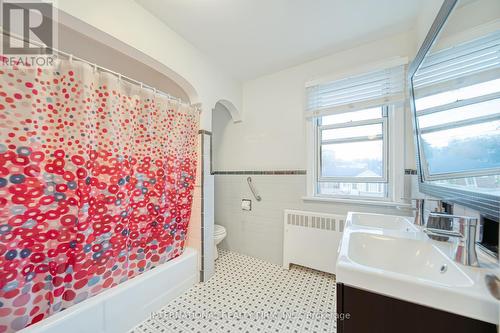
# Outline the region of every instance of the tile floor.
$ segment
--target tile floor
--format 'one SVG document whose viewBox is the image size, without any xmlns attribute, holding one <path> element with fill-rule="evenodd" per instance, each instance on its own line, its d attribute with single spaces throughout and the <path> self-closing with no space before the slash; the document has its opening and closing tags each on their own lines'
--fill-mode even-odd
<svg viewBox="0 0 500 333">
<path fill-rule="evenodd" d="M 216 273 L 208 282 L 198 284 L 176 299 L 136 327 L 131 332 L 137 333 L 204 332 L 229 332 L 260 332 L 264 333 L 279 332 L 335 332 L 335 280 L 333 275 L 295 266 L 288 271 L 279 266 L 250 257 L 222 250 L 216 263 Z"/>
</svg>

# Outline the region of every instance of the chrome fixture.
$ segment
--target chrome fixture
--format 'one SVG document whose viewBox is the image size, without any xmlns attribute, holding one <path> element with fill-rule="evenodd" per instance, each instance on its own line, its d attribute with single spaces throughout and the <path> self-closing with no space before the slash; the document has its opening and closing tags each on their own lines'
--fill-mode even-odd
<svg viewBox="0 0 500 333">
<path fill-rule="evenodd" d="M 437 202 L 438 210 L 441 206 L 441 200 L 436 199 L 410 198 L 402 198 L 403 200 L 407 200 L 414 201 L 415 203 L 415 207 L 410 209 L 415 212 L 414 223 L 415 225 L 420 226 L 425 226 L 424 209 L 425 205 L 425 201 L 435 201 Z"/>
<path fill-rule="evenodd" d="M 424 219 L 423 215 L 425 202 L 424 199 L 414 199 L 415 203 L 415 209 L 414 207 L 415 213 L 414 224 L 419 226 L 423 226 L 424 224 Z"/>
<path fill-rule="evenodd" d="M 257 192 L 252 182 L 252 178 L 250 177 L 248 177 L 247 180 L 247 182 L 252 193 L 257 201 L 261 201 L 262 199 L 260 195 Z"/>
<path fill-rule="evenodd" d="M 428 219 L 426 228 L 423 230 L 430 236 L 440 236 L 457 238 L 457 243 L 454 256 L 454 260 L 457 262 L 467 266 L 479 266 L 479 264 L 475 247 L 476 231 L 478 223 L 478 219 L 473 217 L 459 216 L 440 213 L 430 213 Z"/>
<path fill-rule="evenodd" d="M 487 274 L 485 277 L 485 281 L 488 289 L 493 297 L 494 297 L 498 300 L 500 300 L 500 279 L 495 275 L 491 274 Z"/>
<path fill-rule="evenodd" d="M 454 227 L 453 220 L 449 219 L 450 214 L 438 211 L 439 215 L 433 215 L 429 214 L 425 227 L 429 229 L 436 229 L 442 231 L 452 231 Z M 428 234 L 431 239 L 439 241 L 449 241 L 449 236 L 438 235 Z"/>
</svg>

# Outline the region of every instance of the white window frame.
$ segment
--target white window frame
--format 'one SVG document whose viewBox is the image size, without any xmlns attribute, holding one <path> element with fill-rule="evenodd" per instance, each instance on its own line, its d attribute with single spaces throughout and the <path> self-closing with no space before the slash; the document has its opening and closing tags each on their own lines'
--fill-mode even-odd
<svg viewBox="0 0 500 333">
<path fill-rule="evenodd" d="M 321 125 L 319 124 L 321 117 L 315 118 L 316 142 L 316 157 L 317 175 L 316 179 L 317 183 L 326 182 L 353 183 L 388 183 L 388 139 L 387 134 L 388 108 L 384 106 L 381 109 L 382 116 L 379 118 L 327 125 Z M 382 138 L 383 146 L 383 157 L 383 175 L 380 177 L 368 177 L 364 178 L 360 177 L 325 177 L 321 176 L 322 161 L 321 156 L 321 146 L 327 144 L 342 143 L 366 141 L 378 140 Z M 344 128 L 348 128 L 367 125 L 371 125 L 374 124 L 382 124 L 382 134 L 374 138 L 366 136 L 364 137 L 354 137 L 339 139 L 321 140 L 321 132 L 324 130 Z"/>
<path fill-rule="evenodd" d="M 438 173 L 430 174 L 426 157 L 423 147 L 419 146 L 419 152 L 422 163 L 421 167 L 423 172 L 423 179 L 427 181 L 433 181 L 464 178 L 473 177 L 477 177 L 500 174 L 500 168 L 496 168 L 477 170 L 473 170 L 458 172 Z M 417 125 L 418 126 L 418 117 L 457 108 L 464 106 L 480 103 L 500 98 L 500 93 L 494 93 L 490 94 L 474 97 L 450 103 L 416 111 Z M 493 114 L 490 115 L 479 117 L 432 126 L 421 129 L 418 127 L 418 135 L 420 139 L 422 143 L 422 134 L 455 128 L 492 121 L 500 120 L 500 114 Z"/>
<path fill-rule="evenodd" d="M 385 105 L 387 112 L 386 129 L 385 127 L 386 139 L 386 150 L 385 163 L 387 163 L 387 197 L 374 197 L 346 195 L 329 195 L 319 194 L 317 190 L 319 170 L 319 142 L 317 124 L 317 118 L 307 119 L 306 123 L 307 167 L 307 195 L 302 199 L 317 201 L 331 201 L 381 205 L 394 204 L 400 205 L 404 202 L 405 192 L 404 182 L 405 150 L 406 141 L 405 128 L 408 129 L 408 121 L 406 115 L 409 110 L 401 103 L 390 105 Z M 355 180 L 360 183 L 360 178 Z"/>
<path fill-rule="evenodd" d="M 422 58 L 418 60 L 418 65 L 410 75 L 414 101 L 426 97 L 456 90 L 498 79 L 500 74 L 497 57 L 483 57 L 488 54 L 497 54 L 499 50 L 498 41 L 500 34 L 496 25 L 487 23 L 459 33 L 455 36 L 434 40 L 430 45 L 437 41 L 441 46 L 435 53 L 430 54 L 431 46 L 422 54 Z M 500 119 L 500 113 L 437 125 L 420 129 L 417 117 L 493 100 L 500 98 L 500 92 L 494 92 L 489 94 L 467 98 L 441 105 L 415 110 L 414 114 L 418 140 L 422 143 L 422 134 L 493 121 Z M 500 168 L 466 170 L 460 172 L 430 173 L 422 144 L 417 147 L 420 161 L 420 169 L 423 182 L 480 177 L 500 174 Z"/>
</svg>

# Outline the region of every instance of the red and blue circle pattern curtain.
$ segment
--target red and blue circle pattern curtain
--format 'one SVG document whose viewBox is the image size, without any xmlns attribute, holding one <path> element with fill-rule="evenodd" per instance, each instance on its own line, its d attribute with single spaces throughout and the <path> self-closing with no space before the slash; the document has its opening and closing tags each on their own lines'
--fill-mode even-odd
<svg viewBox="0 0 500 333">
<path fill-rule="evenodd" d="M 155 267 L 181 254 L 183 250 L 190 215 L 195 177 L 199 113 L 193 108 L 123 81 L 108 73 L 99 71 L 82 62 L 58 60 L 53 68 L 20 67 L 0 68 L 0 332 L 14 332 Z"/>
</svg>

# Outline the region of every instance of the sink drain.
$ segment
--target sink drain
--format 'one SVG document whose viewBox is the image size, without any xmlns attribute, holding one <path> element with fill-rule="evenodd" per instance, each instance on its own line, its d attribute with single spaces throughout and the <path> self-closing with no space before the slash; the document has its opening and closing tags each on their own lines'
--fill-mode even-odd
<svg viewBox="0 0 500 333">
<path fill-rule="evenodd" d="M 445 264 L 443 264 L 440 269 L 441 274 L 442 273 L 445 273 L 447 270 L 447 265 Z"/>
</svg>

